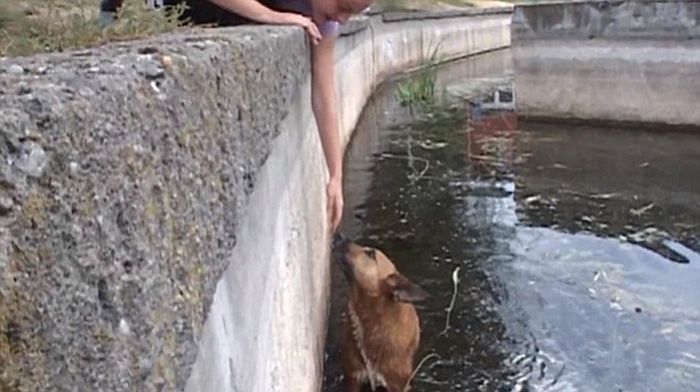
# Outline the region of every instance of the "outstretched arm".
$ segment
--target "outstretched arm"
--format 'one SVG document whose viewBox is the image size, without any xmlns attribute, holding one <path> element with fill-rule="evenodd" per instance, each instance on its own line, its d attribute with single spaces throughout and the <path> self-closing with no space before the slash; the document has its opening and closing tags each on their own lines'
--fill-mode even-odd
<svg viewBox="0 0 700 392">
<path fill-rule="evenodd" d="M 288 24 L 301 26 L 305 29 L 312 39 L 314 43 L 318 43 L 321 39 L 321 35 L 315 23 L 309 18 L 299 14 L 287 12 L 282 12 L 271 9 L 256 0 L 208 0 L 216 5 L 233 13 L 260 23 L 267 24 Z"/>
<path fill-rule="evenodd" d="M 312 105 L 329 173 L 329 182 L 327 186 L 328 210 L 332 228 L 336 230 L 342 218 L 343 206 L 342 183 L 342 149 L 339 130 L 336 96 L 335 92 L 334 49 L 336 39 L 334 33 L 325 36 L 317 46 L 312 49 Z"/>
<path fill-rule="evenodd" d="M 321 35 L 315 23 L 309 18 L 299 14 L 288 12 L 281 12 L 273 10 L 256 0 L 207 0 L 226 10 L 248 19 L 265 24 L 287 24 L 300 26 L 305 29 L 311 38 L 314 44 L 318 43 L 321 39 Z M 100 9 L 104 12 L 116 13 L 118 9 L 122 6 L 123 0 L 101 0 Z"/>
</svg>

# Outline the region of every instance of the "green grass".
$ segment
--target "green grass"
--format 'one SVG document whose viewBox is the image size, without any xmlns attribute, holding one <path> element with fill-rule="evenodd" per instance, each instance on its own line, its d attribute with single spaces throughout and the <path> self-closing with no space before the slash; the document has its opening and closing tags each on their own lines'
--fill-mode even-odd
<svg viewBox="0 0 700 392">
<path fill-rule="evenodd" d="M 419 104 L 431 102 L 434 98 L 435 86 L 435 73 L 431 66 L 420 71 L 419 75 L 399 84 L 398 89 L 398 98 L 401 105 L 406 107 L 411 107 Z"/>
<path fill-rule="evenodd" d="M 179 7 L 156 11 L 148 8 L 143 0 L 125 0 L 118 16 L 118 21 L 106 29 L 99 26 L 98 0 L 3 0 L 0 4 L 0 56 L 23 56 L 41 52 L 57 52 L 100 45 L 108 42 L 142 38 L 174 30 L 182 25 L 179 19 L 185 8 Z"/>
<path fill-rule="evenodd" d="M 398 86 L 397 93 L 399 102 L 402 106 L 412 108 L 418 105 L 428 105 L 432 104 L 435 98 L 435 91 L 437 72 L 437 68 L 439 61 L 437 56 L 440 44 L 438 43 L 431 51 L 429 55 L 424 57 L 421 67 L 417 74 L 402 82 Z"/>
</svg>

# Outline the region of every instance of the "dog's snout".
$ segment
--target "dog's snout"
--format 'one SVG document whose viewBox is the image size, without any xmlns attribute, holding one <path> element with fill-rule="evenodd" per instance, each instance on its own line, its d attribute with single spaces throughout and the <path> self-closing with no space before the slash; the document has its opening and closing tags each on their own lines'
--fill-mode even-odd
<svg viewBox="0 0 700 392">
<path fill-rule="evenodd" d="M 333 239 L 333 247 L 334 249 L 338 249 L 347 242 L 348 242 L 347 238 L 341 233 L 336 233 Z"/>
</svg>

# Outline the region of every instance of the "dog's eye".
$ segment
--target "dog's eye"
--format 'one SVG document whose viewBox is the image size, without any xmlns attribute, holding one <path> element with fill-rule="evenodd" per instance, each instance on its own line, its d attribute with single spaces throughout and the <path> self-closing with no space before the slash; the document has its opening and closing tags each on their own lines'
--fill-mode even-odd
<svg viewBox="0 0 700 392">
<path fill-rule="evenodd" d="M 369 257 L 373 259 L 375 259 L 375 250 L 370 248 L 368 248 L 364 250 L 365 254 Z"/>
</svg>

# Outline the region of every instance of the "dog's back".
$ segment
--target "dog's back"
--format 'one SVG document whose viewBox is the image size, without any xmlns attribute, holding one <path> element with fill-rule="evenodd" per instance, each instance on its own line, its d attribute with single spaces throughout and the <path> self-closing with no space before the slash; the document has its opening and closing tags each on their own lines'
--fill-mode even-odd
<svg viewBox="0 0 700 392">
<path fill-rule="evenodd" d="M 384 301 L 372 301 L 366 297 L 350 298 L 343 322 L 343 333 L 342 348 L 344 353 L 343 360 L 346 375 L 351 375 L 358 384 L 371 384 L 373 380 L 375 386 L 383 386 L 390 392 L 402 392 L 410 380 L 413 369 L 413 358 L 418 347 L 420 330 L 418 317 L 413 304 Z M 365 364 L 365 358 L 369 365 Z"/>
</svg>

